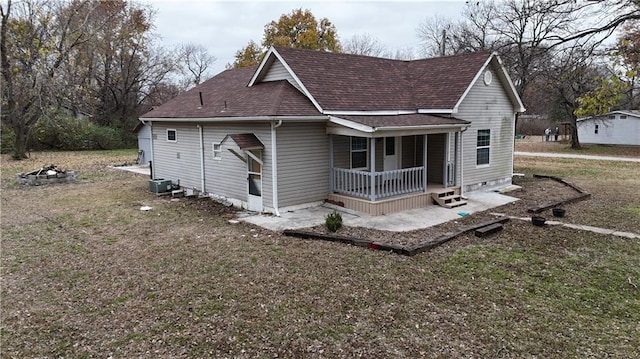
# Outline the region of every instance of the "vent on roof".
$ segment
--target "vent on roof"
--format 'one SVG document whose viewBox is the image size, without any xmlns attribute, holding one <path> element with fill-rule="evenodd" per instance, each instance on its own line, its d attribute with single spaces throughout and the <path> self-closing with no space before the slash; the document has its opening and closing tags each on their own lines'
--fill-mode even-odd
<svg viewBox="0 0 640 359">
<path fill-rule="evenodd" d="M 199 95 L 200 107 L 204 106 L 203 105 L 203 101 L 202 92 L 199 92 Z"/>
</svg>

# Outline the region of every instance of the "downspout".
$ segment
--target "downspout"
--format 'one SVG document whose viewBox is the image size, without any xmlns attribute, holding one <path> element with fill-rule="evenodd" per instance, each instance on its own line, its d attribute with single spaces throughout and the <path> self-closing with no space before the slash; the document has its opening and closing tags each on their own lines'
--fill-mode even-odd
<svg viewBox="0 0 640 359">
<path fill-rule="evenodd" d="M 280 217 L 278 206 L 279 201 L 278 198 L 278 193 L 277 170 L 277 157 L 276 134 L 276 129 L 282 125 L 282 119 L 278 119 L 277 124 L 275 121 L 271 121 L 271 137 L 272 177 L 272 203 L 275 215 Z"/>
<path fill-rule="evenodd" d="M 204 170 L 205 172 L 204 155 L 204 146 L 203 133 L 203 129 L 201 125 L 197 125 L 198 129 L 199 129 L 200 149 L 200 157 L 201 185 L 201 189 L 202 193 L 206 193 L 205 184 L 205 175 Z"/>
<path fill-rule="evenodd" d="M 466 200 L 468 198 L 464 196 L 464 146 L 463 133 L 470 127 L 466 127 L 460 131 L 460 159 L 461 157 L 460 166 L 460 194 L 461 198 Z"/>
</svg>

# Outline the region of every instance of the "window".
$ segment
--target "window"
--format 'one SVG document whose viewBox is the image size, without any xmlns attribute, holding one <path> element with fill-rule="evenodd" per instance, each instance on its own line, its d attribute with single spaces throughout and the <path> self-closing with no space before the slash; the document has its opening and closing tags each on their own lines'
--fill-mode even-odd
<svg viewBox="0 0 640 359">
<path fill-rule="evenodd" d="M 167 141 L 170 142 L 177 142 L 177 131 L 174 129 L 167 129 Z"/>
<path fill-rule="evenodd" d="M 490 162 L 490 132 L 489 128 L 484 130 L 478 130 L 477 135 L 477 165 L 488 165 Z"/>
<path fill-rule="evenodd" d="M 395 137 L 385 137 L 385 155 L 387 156 L 391 156 L 395 155 Z"/>
<path fill-rule="evenodd" d="M 222 159 L 221 154 L 222 149 L 220 144 L 213 143 L 213 159 L 216 160 L 220 160 Z"/>
<path fill-rule="evenodd" d="M 627 115 L 621 115 L 620 114 L 619 119 L 627 119 Z"/>
<path fill-rule="evenodd" d="M 598 134 L 599 129 L 599 125 L 597 124 L 596 123 L 594 130 L 594 134 Z"/>
<path fill-rule="evenodd" d="M 367 138 L 359 137 L 351 137 L 351 168 L 367 168 L 368 143 Z"/>
</svg>

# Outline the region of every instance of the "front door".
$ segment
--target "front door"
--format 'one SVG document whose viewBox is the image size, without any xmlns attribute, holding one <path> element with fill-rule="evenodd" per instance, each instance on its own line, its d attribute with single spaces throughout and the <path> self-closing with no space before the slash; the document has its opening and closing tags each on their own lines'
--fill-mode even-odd
<svg viewBox="0 0 640 359">
<path fill-rule="evenodd" d="M 383 170 L 386 171 L 391 170 L 395 170 L 401 168 L 400 161 L 401 137 L 384 137 L 384 145 Z"/>
<path fill-rule="evenodd" d="M 248 210 L 260 212 L 263 210 L 262 193 L 262 150 L 251 150 L 247 151 L 248 179 Z"/>
</svg>

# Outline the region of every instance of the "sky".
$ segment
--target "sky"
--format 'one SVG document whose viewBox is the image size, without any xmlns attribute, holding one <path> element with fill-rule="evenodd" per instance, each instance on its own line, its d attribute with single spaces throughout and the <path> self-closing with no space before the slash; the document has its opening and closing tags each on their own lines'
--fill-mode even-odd
<svg viewBox="0 0 640 359">
<path fill-rule="evenodd" d="M 214 75 L 224 70 L 226 65 L 233 62 L 236 51 L 246 46 L 250 40 L 261 43 L 265 25 L 272 21 L 277 21 L 282 14 L 290 14 L 292 10 L 300 8 L 310 10 L 317 20 L 327 17 L 335 26 L 340 40 L 346 40 L 355 35 L 368 34 L 382 43 L 385 48 L 393 52 L 411 47 L 417 50 L 420 43 L 417 34 L 417 29 L 424 20 L 436 14 L 454 19 L 459 18 L 465 4 L 465 0 L 413 1 L 257 1 L 149 0 L 145 2 L 155 9 L 155 31 L 160 37 L 159 44 L 163 47 L 170 49 L 181 44 L 190 43 L 203 46 L 217 59 L 212 67 L 210 75 Z"/>
</svg>

